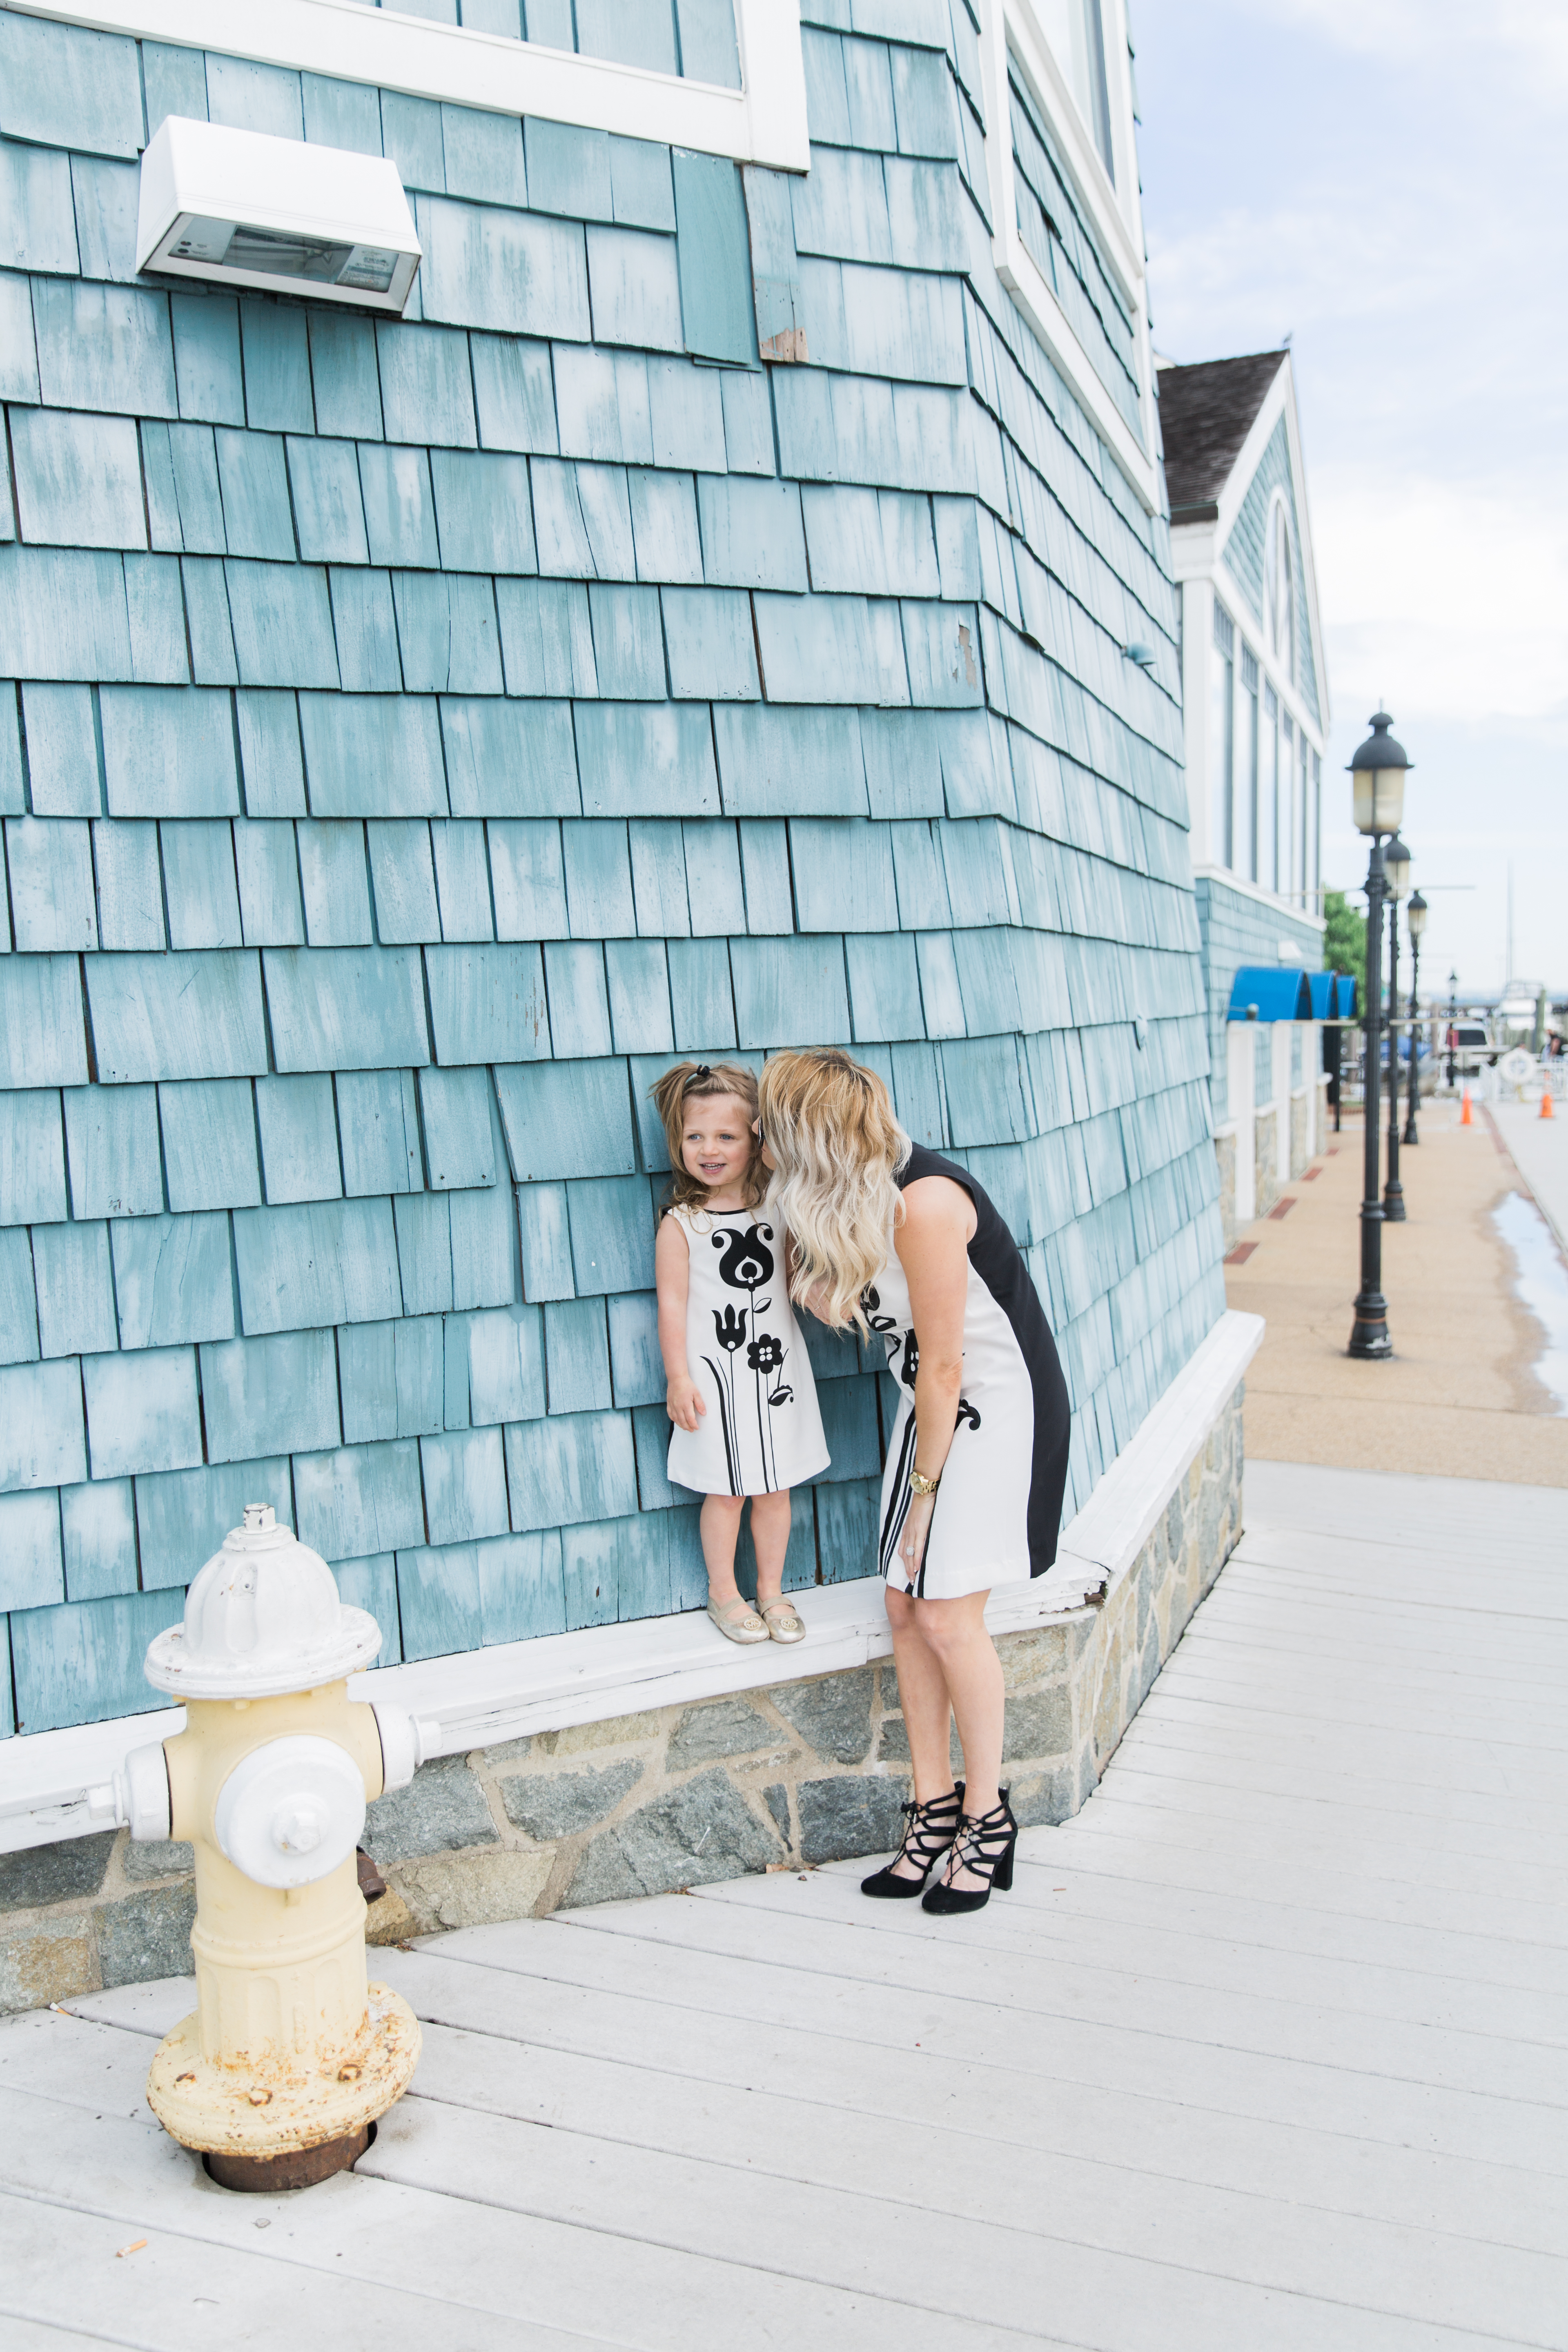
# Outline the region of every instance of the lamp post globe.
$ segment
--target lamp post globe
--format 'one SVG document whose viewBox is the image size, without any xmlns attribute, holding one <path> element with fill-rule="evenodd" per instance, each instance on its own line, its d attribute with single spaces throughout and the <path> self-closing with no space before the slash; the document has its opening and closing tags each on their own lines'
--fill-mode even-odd
<svg viewBox="0 0 1568 2352">
<path fill-rule="evenodd" d="M 1383 1194 L 1385 1222 L 1405 1222 L 1407 1214 L 1399 1171 L 1400 1146 L 1398 1039 L 1400 1027 L 1398 969 L 1399 958 L 1399 904 L 1409 892 L 1411 854 L 1397 832 L 1384 849 L 1385 881 L 1390 899 L 1387 1045 L 1389 1104 L 1387 1178 Z"/>
<path fill-rule="evenodd" d="M 1354 824 L 1371 841 L 1367 886 L 1367 936 L 1364 1000 L 1364 1170 L 1361 1223 L 1361 1278 L 1348 1353 L 1364 1360 L 1385 1360 L 1393 1356 L 1386 1302 L 1381 1288 L 1381 1237 L 1385 1211 L 1379 1196 L 1379 1058 L 1383 1031 L 1382 995 L 1383 912 L 1386 892 L 1383 839 L 1397 834 L 1404 809 L 1405 780 L 1412 762 L 1392 732 L 1393 718 L 1381 709 L 1369 721 L 1373 731 L 1350 761 Z"/>
<path fill-rule="evenodd" d="M 1358 830 L 1374 838 L 1397 834 L 1403 814 L 1405 777 L 1412 764 L 1403 748 L 1389 732 L 1394 721 L 1389 714 L 1380 710 L 1369 721 L 1373 732 L 1356 752 L 1352 763 L 1353 820 Z"/>
<path fill-rule="evenodd" d="M 1403 1141 L 1407 1147 L 1418 1144 L 1417 1120 L 1419 1091 L 1418 1057 L 1419 1018 L 1419 962 L 1421 944 L 1427 919 L 1427 905 L 1418 889 L 1412 894 L 1406 907 L 1406 926 L 1411 943 L 1412 975 L 1409 1008 L 1410 1026 L 1407 1108 Z"/>
</svg>

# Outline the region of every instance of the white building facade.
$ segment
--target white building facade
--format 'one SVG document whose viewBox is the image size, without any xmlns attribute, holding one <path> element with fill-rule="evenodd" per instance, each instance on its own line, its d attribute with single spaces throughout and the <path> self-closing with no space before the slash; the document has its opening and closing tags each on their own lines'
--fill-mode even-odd
<svg viewBox="0 0 1568 2352">
<path fill-rule="evenodd" d="M 1173 566 L 1181 594 L 1184 718 L 1192 840 L 1210 1021 L 1214 1110 L 1226 1239 L 1266 1210 L 1321 1143 L 1324 1094 L 1318 1024 L 1269 1013 L 1290 1002 L 1291 992 L 1237 982 L 1237 973 L 1321 966 L 1323 923 L 1321 855 L 1323 753 L 1329 721 L 1327 677 L 1290 353 L 1279 351 L 1160 371 L 1158 380 L 1171 509 Z"/>
</svg>

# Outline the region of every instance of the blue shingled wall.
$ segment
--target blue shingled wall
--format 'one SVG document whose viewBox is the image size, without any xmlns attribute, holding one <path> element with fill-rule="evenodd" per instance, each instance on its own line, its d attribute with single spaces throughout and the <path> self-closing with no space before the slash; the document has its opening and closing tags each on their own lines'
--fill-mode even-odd
<svg viewBox="0 0 1568 2352">
<path fill-rule="evenodd" d="M 1169 551 L 995 279 L 988 254 L 975 30 L 960 0 L 817 1 L 806 36 L 814 167 L 795 180 L 665 149 L 0 15 L 0 389 L 10 424 L 0 572 L 1 798 L 7 905 L 0 950 L 0 1596 L 18 1723 L 33 1730 L 148 1706 L 141 1651 L 248 1498 L 272 1501 L 410 1658 L 694 1605 L 704 1591 L 691 1500 L 668 1485 L 650 1255 L 663 1153 L 647 1088 L 669 1055 L 843 1041 L 886 1073 L 910 1130 L 970 1161 L 1018 1233 L 1058 1335 L 1076 1404 L 1068 1508 L 1080 1500 L 1223 1308 L 1198 929 L 1189 873 Z M 414 196 L 426 256 L 405 323 L 135 280 L 136 152 L 170 110 L 392 154 Z M 861 1572 L 887 1406 L 853 1346 L 812 1336 L 834 1466 L 797 1505 L 796 1580 Z M 758 363 L 783 325 L 805 335 L 810 364 Z M 1157 648 L 1152 677 L 1121 656 L 1133 638 Z"/>
<path fill-rule="evenodd" d="M 1323 934 L 1283 902 L 1268 903 L 1231 887 L 1220 877 L 1209 873 L 1196 878 L 1196 906 L 1203 941 L 1214 1118 L 1220 1124 L 1230 1116 L 1227 1091 L 1226 1026 L 1235 975 L 1240 968 L 1278 966 L 1280 942 L 1293 942 L 1307 971 L 1321 969 Z M 1266 1059 L 1269 1050 L 1269 1025 L 1260 1024 L 1255 1047 L 1259 1056 L 1257 1102 L 1268 1100 L 1272 1086 Z"/>
</svg>

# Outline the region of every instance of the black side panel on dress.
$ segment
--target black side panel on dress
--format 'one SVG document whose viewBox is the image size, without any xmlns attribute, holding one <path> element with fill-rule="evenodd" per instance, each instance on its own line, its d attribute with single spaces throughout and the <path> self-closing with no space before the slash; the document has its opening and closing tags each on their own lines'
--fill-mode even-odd
<svg viewBox="0 0 1568 2352">
<path fill-rule="evenodd" d="M 968 1251 L 970 1263 L 1008 1319 L 1029 1372 L 1034 1395 L 1034 1446 L 1027 1529 L 1032 1577 L 1044 1573 L 1057 1559 L 1070 1441 L 1070 1404 L 1058 1353 L 1037 1288 L 1016 1244 L 990 1196 L 966 1169 L 917 1144 L 897 1179 L 900 1190 L 921 1178 L 942 1175 L 959 1184 L 973 1201 L 978 1223 Z"/>
</svg>

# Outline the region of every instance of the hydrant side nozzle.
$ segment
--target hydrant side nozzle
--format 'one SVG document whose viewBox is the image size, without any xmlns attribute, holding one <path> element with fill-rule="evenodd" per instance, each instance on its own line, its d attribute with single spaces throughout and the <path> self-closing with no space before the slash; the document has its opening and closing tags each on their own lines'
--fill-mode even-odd
<svg viewBox="0 0 1568 2352">
<path fill-rule="evenodd" d="M 408 1786 L 418 1766 L 439 1751 L 440 1725 L 433 1719 L 420 1719 L 390 1704 L 372 1703 L 383 1758 L 383 1793 Z"/>
<path fill-rule="evenodd" d="M 128 1827 L 134 1842 L 167 1840 L 171 1837 L 172 1800 L 166 1755 L 161 1743 L 150 1743 L 130 1752 L 110 1782 L 88 1789 L 87 1796 L 91 1819 Z"/>
</svg>

